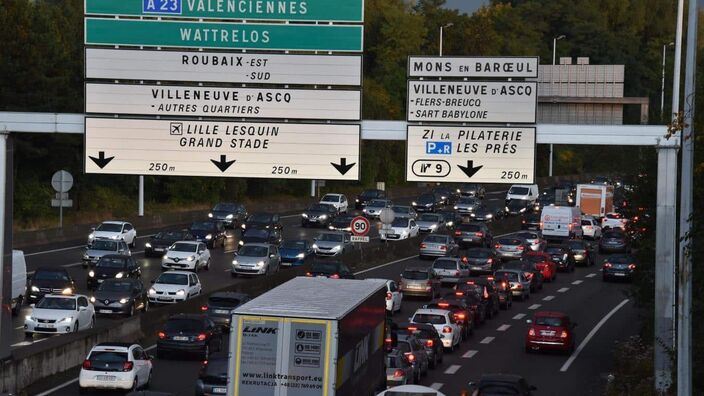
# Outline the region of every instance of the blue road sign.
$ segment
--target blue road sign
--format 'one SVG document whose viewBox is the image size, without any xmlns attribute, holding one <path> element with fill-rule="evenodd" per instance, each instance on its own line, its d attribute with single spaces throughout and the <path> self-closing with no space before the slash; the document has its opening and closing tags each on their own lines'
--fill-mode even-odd
<svg viewBox="0 0 704 396">
<path fill-rule="evenodd" d="M 437 141 L 435 142 L 426 142 L 426 154 L 447 155 L 452 155 L 452 142 Z"/>
<path fill-rule="evenodd" d="M 143 13 L 148 14 L 173 14 L 180 15 L 182 12 L 182 0 L 142 0 L 142 9 Z"/>
</svg>

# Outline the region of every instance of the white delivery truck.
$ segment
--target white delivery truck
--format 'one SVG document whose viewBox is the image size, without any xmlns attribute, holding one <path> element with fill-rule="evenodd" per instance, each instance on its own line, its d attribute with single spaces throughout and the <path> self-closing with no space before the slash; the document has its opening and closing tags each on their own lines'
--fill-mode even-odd
<svg viewBox="0 0 704 396">
<path fill-rule="evenodd" d="M 581 211 L 579 207 L 565 206 L 546 206 L 542 209 L 540 222 L 543 237 L 546 239 L 573 239 L 582 237 L 581 218 Z"/>
<path fill-rule="evenodd" d="M 12 293 L 11 298 L 11 304 L 12 314 L 16 316 L 18 314 L 26 295 L 27 277 L 27 272 L 24 252 L 20 250 L 12 250 L 12 285 L 11 289 Z"/>
<path fill-rule="evenodd" d="M 385 388 L 384 347 L 386 281 L 377 279 L 357 280 L 297 277 L 236 308 L 231 319 L 228 396 L 370 396 Z"/>
</svg>

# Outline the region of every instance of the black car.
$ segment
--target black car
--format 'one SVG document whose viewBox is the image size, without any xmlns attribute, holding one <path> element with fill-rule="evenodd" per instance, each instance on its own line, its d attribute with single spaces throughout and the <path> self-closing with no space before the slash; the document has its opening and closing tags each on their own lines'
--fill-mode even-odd
<svg viewBox="0 0 704 396">
<path fill-rule="evenodd" d="M 225 394 L 227 390 L 228 380 L 228 362 L 229 358 L 227 353 L 222 353 L 218 352 L 210 355 L 208 360 L 203 362 L 199 374 L 195 387 L 195 396 L 205 396 Z"/>
<path fill-rule="evenodd" d="M 218 245 L 223 246 L 225 245 L 226 235 L 223 224 L 215 220 L 208 220 L 204 221 L 199 221 L 193 222 L 189 228 L 190 233 L 193 235 L 196 241 L 206 243 L 207 247 L 211 249 Z"/>
<path fill-rule="evenodd" d="M 485 223 L 463 223 L 456 227 L 454 233 L 454 237 L 457 244 L 462 247 L 475 246 L 491 246 L 493 239 L 491 232 Z"/>
<path fill-rule="evenodd" d="M 604 261 L 602 267 L 602 275 L 604 281 L 615 279 L 631 280 L 635 271 L 637 268 L 637 263 L 635 258 L 628 254 L 615 254 L 607 257 Z"/>
<path fill-rule="evenodd" d="M 485 188 L 479 184 L 468 183 L 462 184 L 456 189 L 457 193 L 461 196 L 465 196 L 483 198 L 485 194 Z"/>
<path fill-rule="evenodd" d="M 487 300 L 491 311 L 490 317 L 497 315 L 501 306 L 501 300 L 499 291 L 495 282 L 493 276 L 480 276 L 478 277 L 472 277 L 467 280 L 472 281 L 477 285 L 484 287 L 484 289 L 482 292 L 482 299 Z"/>
<path fill-rule="evenodd" d="M 342 231 L 351 232 L 351 222 L 355 217 L 354 215 L 342 214 L 335 218 L 332 222 L 328 227 L 329 230 L 334 231 Z"/>
<path fill-rule="evenodd" d="M 599 242 L 599 253 L 630 253 L 630 248 L 627 235 L 623 231 L 619 229 L 610 229 L 609 231 L 604 231 L 601 238 Z"/>
<path fill-rule="evenodd" d="M 580 264 L 586 266 L 591 266 L 595 265 L 596 259 L 596 255 L 592 248 L 591 244 L 588 243 L 582 240 L 570 240 L 565 243 L 572 253 L 576 264 Z"/>
<path fill-rule="evenodd" d="M 414 201 L 413 200 L 411 205 L 416 212 L 433 212 L 438 209 L 441 205 L 438 199 L 433 193 L 429 193 L 419 195 Z"/>
<path fill-rule="evenodd" d="M 436 211 L 436 213 L 442 215 L 446 230 L 453 230 L 462 223 L 463 220 L 461 215 L 453 210 L 447 209 L 441 209 L 443 210 Z"/>
<path fill-rule="evenodd" d="M 484 300 L 481 296 L 477 295 L 475 288 L 469 288 L 458 284 L 453 292 L 445 294 L 444 298 L 449 298 L 453 296 L 456 298 L 460 298 L 464 300 L 472 313 L 475 326 L 482 324 L 486 321 L 488 311 L 487 307 L 489 303 L 488 300 Z"/>
<path fill-rule="evenodd" d="M 325 277 L 335 279 L 355 279 L 354 275 L 348 267 L 340 261 L 334 260 L 321 260 L 313 263 L 310 270 L 306 274 L 307 277 Z"/>
<path fill-rule="evenodd" d="M 462 292 L 464 294 L 465 298 L 470 295 L 474 295 L 479 299 L 480 307 L 485 310 L 484 315 L 485 318 L 490 318 L 499 312 L 500 309 L 498 295 L 495 288 L 491 287 L 484 278 L 466 278 L 458 282 L 454 292 L 459 297 L 458 292 Z M 474 303 L 468 301 L 468 305 L 472 305 Z"/>
<path fill-rule="evenodd" d="M 451 189 L 446 187 L 437 187 L 432 190 L 432 192 L 440 202 L 444 205 L 452 205 L 459 198 L 459 194 Z"/>
<path fill-rule="evenodd" d="M 530 289 L 531 293 L 535 292 L 543 288 L 544 278 L 542 271 L 538 270 L 533 262 L 529 260 L 524 259 L 522 260 L 513 260 L 506 262 L 502 263 L 501 269 L 510 270 L 519 270 L 523 271 L 525 276 L 530 282 Z"/>
<path fill-rule="evenodd" d="M 530 212 L 523 215 L 521 219 L 521 230 L 528 230 L 539 231 L 541 227 L 541 214 L 539 213 Z"/>
<path fill-rule="evenodd" d="M 356 196 L 355 201 L 355 208 L 359 210 L 363 209 L 366 205 L 368 201 L 379 199 L 386 199 L 387 197 L 385 191 L 376 189 L 372 189 L 370 190 L 365 190 L 360 194 Z"/>
<path fill-rule="evenodd" d="M 95 267 L 88 272 L 87 287 L 90 290 L 94 290 L 101 283 L 108 279 L 114 278 L 118 279 L 137 278 L 141 277 L 141 269 L 132 256 L 116 255 L 107 255 L 100 258 Z"/>
<path fill-rule="evenodd" d="M 505 277 L 498 277 L 494 274 L 487 277 L 487 279 L 493 282 L 494 287 L 498 295 L 499 300 L 500 308 L 506 310 L 512 306 L 513 294 L 511 290 L 510 283 L 509 279 Z"/>
<path fill-rule="evenodd" d="M 486 395 L 498 395 L 532 396 L 532 392 L 538 389 L 534 386 L 530 386 L 523 377 L 517 375 L 503 374 L 483 374 L 478 383 L 472 382 L 469 383 L 471 394 Z"/>
<path fill-rule="evenodd" d="M 500 213 L 504 213 L 501 210 L 494 212 L 490 208 L 483 204 L 481 204 L 476 206 L 470 215 L 471 220 L 474 221 L 490 222 L 498 218 Z"/>
<path fill-rule="evenodd" d="M 496 265 L 500 262 L 495 255 L 493 249 L 487 248 L 469 248 L 464 256 L 463 261 L 465 258 L 470 270 L 470 275 L 479 274 L 492 274 L 496 268 Z"/>
<path fill-rule="evenodd" d="M 532 201 L 515 199 L 511 199 L 505 206 L 505 213 L 510 216 L 515 216 L 524 214 L 529 212 L 533 210 Z"/>
<path fill-rule="evenodd" d="M 248 216 L 245 222 L 241 224 L 240 228 L 243 233 L 247 230 L 254 228 L 273 229 L 283 231 L 283 226 L 281 223 L 280 216 L 276 214 L 264 212 L 258 212 Z"/>
<path fill-rule="evenodd" d="M 276 245 L 278 246 L 282 241 L 281 232 L 275 229 L 265 229 L 253 228 L 244 232 L 238 244 L 238 248 L 248 243 L 266 243 Z"/>
<path fill-rule="evenodd" d="M 544 192 L 536 199 L 533 209 L 536 211 L 541 211 L 544 207 L 554 205 L 556 204 L 556 197 L 553 191 L 550 193 Z"/>
<path fill-rule="evenodd" d="M 444 350 L 442 340 L 434 326 L 432 324 L 424 323 L 409 323 L 405 322 L 399 324 L 395 330 L 396 334 L 405 336 L 412 335 L 423 344 L 425 350 L 428 355 L 430 363 L 430 367 L 434 368 L 443 361 Z"/>
<path fill-rule="evenodd" d="M 206 315 L 186 314 L 178 314 L 170 317 L 161 330 L 157 332 L 157 339 L 156 350 L 157 358 L 161 359 L 172 353 L 182 353 L 197 354 L 203 360 L 207 360 L 209 355 L 210 351 L 220 351 L 223 345 L 222 332 Z"/>
<path fill-rule="evenodd" d="M 71 277 L 66 269 L 60 268 L 38 268 L 30 278 L 27 286 L 28 296 L 27 300 L 29 304 L 35 303 L 42 299 L 46 294 L 73 294 L 76 290 L 76 286 L 74 281 Z"/>
<path fill-rule="evenodd" d="M 313 225 L 318 225 L 328 227 L 337 216 L 338 212 L 334 205 L 316 203 L 308 207 L 301 215 L 301 226 L 305 227 Z"/>
<path fill-rule="evenodd" d="M 125 315 L 132 316 L 137 311 L 147 312 L 149 307 L 147 291 L 140 279 L 108 279 L 101 283 L 95 293 L 90 299 L 94 306 L 96 314 L 103 315 Z"/>
<path fill-rule="evenodd" d="M 234 228 L 236 224 L 243 222 L 247 217 L 247 212 L 244 205 L 233 202 L 222 202 L 215 205 L 212 210 L 208 214 L 209 218 L 222 222 L 227 227 Z"/>
<path fill-rule="evenodd" d="M 424 305 L 423 308 L 428 309 L 434 309 L 447 310 L 452 312 L 454 318 L 461 328 L 461 340 L 466 340 L 469 336 L 473 334 L 475 326 L 473 312 L 471 308 L 461 296 L 455 296 L 453 292 L 442 298 L 434 300 L 429 303 Z"/>
<path fill-rule="evenodd" d="M 167 249 L 174 243 L 180 241 L 192 241 L 196 239 L 191 232 L 187 230 L 166 230 L 158 233 L 152 236 L 149 241 L 145 245 L 145 249 L 144 251 L 145 257 L 162 257 Z"/>
<path fill-rule="evenodd" d="M 249 295 L 243 293 L 233 292 L 216 292 L 209 296 L 206 304 L 201 307 L 201 311 L 205 313 L 212 322 L 219 326 L 226 327 L 230 327 L 231 311 L 233 310 L 251 299 Z"/>
<path fill-rule="evenodd" d="M 556 264 L 558 271 L 573 272 L 575 268 L 575 263 L 574 256 L 570 250 L 567 245 L 548 245 L 545 250 L 545 253 L 549 254 L 553 260 Z"/>
</svg>

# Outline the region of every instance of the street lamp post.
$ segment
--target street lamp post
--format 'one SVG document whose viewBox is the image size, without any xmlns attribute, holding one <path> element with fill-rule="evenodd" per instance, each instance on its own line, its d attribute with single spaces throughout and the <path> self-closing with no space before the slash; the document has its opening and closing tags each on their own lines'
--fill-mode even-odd
<svg viewBox="0 0 704 396">
<path fill-rule="evenodd" d="M 567 38 L 565 35 L 560 35 L 553 38 L 553 50 L 552 65 L 555 66 L 556 62 L 556 49 L 557 41 Z M 553 175 L 553 145 L 551 142 L 549 149 L 549 176 L 552 177 Z M 555 71 L 554 66 L 551 73 L 551 88 L 554 84 L 554 77 Z"/>
<path fill-rule="evenodd" d="M 661 120 L 664 113 L 665 88 L 665 78 L 666 56 L 666 49 L 670 46 L 674 46 L 674 42 L 670 42 L 669 44 L 664 44 L 662 52 L 662 74 L 661 81 L 662 79 L 661 86 L 661 114 L 660 112 Z"/>
<path fill-rule="evenodd" d="M 448 28 L 454 26 L 454 24 L 452 23 L 448 23 L 448 24 L 441 26 L 440 27 L 439 47 L 439 56 L 442 56 L 443 54 L 443 32 L 444 28 Z"/>
</svg>

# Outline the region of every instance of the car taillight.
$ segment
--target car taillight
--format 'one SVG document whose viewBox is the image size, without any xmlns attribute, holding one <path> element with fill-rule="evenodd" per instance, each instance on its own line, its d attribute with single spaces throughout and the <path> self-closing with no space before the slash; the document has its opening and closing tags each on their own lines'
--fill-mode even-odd
<svg viewBox="0 0 704 396">
<path fill-rule="evenodd" d="M 392 293 L 388 292 L 387 292 L 386 296 L 386 300 L 391 300 L 392 298 Z"/>
<path fill-rule="evenodd" d="M 406 354 L 406 357 L 409 362 L 413 363 L 416 359 L 415 355 L 411 353 L 407 353 L 409 354 Z"/>
<path fill-rule="evenodd" d="M 434 345 L 434 341 L 432 340 L 426 340 L 425 346 L 428 347 L 433 347 Z"/>
<path fill-rule="evenodd" d="M 449 303 L 444 303 L 443 302 L 436 304 L 441 308 L 445 308 L 449 307 Z"/>
<path fill-rule="evenodd" d="M 479 237 L 483 237 L 483 233 L 481 232 L 477 232 L 476 231 L 475 236 Z"/>
<path fill-rule="evenodd" d="M 503 288 L 509 287 L 508 286 L 507 282 L 502 282 L 501 284 Z"/>
<path fill-rule="evenodd" d="M 487 279 L 487 280 L 491 282 L 492 282 L 496 279 L 492 276 L 489 276 L 485 278 Z M 490 260 L 489 262 L 491 263 L 491 259 L 488 260 Z"/>
<path fill-rule="evenodd" d="M 421 249 L 427 248 L 427 245 L 425 243 L 421 243 L 420 246 Z"/>
<path fill-rule="evenodd" d="M 472 280 L 469 280 L 465 282 L 467 283 L 465 284 L 469 285 L 473 285 L 476 283 Z"/>
<path fill-rule="evenodd" d="M 461 272 L 459 271 L 455 271 L 455 276 L 459 277 L 461 274 Z"/>
<path fill-rule="evenodd" d="M 339 274 L 333 274 L 329 276 L 329 278 L 334 279 L 338 279 L 340 278 Z"/>
<path fill-rule="evenodd" d="M 568 336 L 568 334 L 566 330 L 563 330 L 560 335 L 561 338 L 567 338 Z"/>
<path fill-rule="evenodd" d="M 532 328 L 530 328 L 528 332 L 528 335 L 531 336 L 535 336 L 535 330 Z"/>
<path fill-rule="evenodd" d="M 208 311 L 208 306 L 206 305 L 204 305 L 200 307 L 201 311 L 205 312 Z"/>
<path fill-rule="evenodd" d="M 455 292 L 455 296 L 461 297 L 464 296 L 464 292 L 460 292 L 462 291 L 458 292 Z"/>
<path fill-rule="evenodd" d="M 414 326 L 408 326 L 407 329 L 409 332 L 414 332 L 418 330 L 418 328 Z"/>
<path fill-rule="evenodd" d="M 501 247 L 501 245 L 499 244 L 495 244 L 495 249 L 500 249 Z"/>
<path fill-rule="evenodd" d="M 158 334 L 157 333 L 159 339 L 165 339 L 166 337 L 166 333 L 162 331 L 159 331 Z"/>
<path fill-rule="evenodd" d="M 442 330 L 442 333 L 450 333 L 452 332 L 452 328 L 448 326 L 444 326 Z"/>
<path fill-rule="evenodd" d="M 488 264 L 492 264 L 493 263 L 493 259 L 491 258 L 490 257 L 487 261 Z"/>
<path fill-rule="evenodd" d="M 543 222 L 540 222 L 539 225 L 539 227 L 542 231 L 543 227 Z"/>
<path fill-rule="evenodd" d="M 133 362 L 129 361 L 125 362 L 124 362 L 122 371 L 124 372 L 128 372 L 132 370 L 133 368 Z"/>
<path fill-rule="evenodd" d="M 630 264 L 628 268 L 631 270 L 634 270 L 636 267 L 636 265 L 634 264 Z"/>
<path fill-rule="evenodd" d="M 447 246 L 446 245 L 442 245 L 441 247 L 440 245 L 440 250 L 444 250 L 443 251 L 447 250 Z"/>
<path fill-rule="evenodd" d="M 612 264 L 610 263 L 605 263 L 603 267 L 606 268 L 611 268 L 612 266 Z"/>
<path fill-rule="evenodd" d="M 311 272 L 306 272 L 305 275 L 307 277 L 311 277 L 313 276 Z"/>
<path fill-rule="evenodd" d="M 488 299 L 489 297 L 489 295 L 486 287 L 485 286 L 483 293 L 483 297 L 484 299 Z"/>
<path fill-rule="evenodd" d="M 460 230 L 456 230 L 455 232 L 455 236 L 461 236 L 461 232 Z"/>
<path fill-rule="evenodd" d="M 195 338 L 199 341 L 205 341 L 207 337 L 207 334 L 203 333 L 201 333 Z"/>
<path fill-rule="evenodd" d="M 524 220 L 522 220 L 522 224 L 526 224 L 526 221 Z"/>
<path fill-rule="evenodd" d="M 469 262 L 468 257 L 464 256 L 463 258 L 462 256 L 462 261 L 463 263 L 467 263 Z"/>
<path fill-rule="evenodd" d="M 84 360 L 83 365 L 82 363 L 82 368 L 85 369 L 91 369 L 92 365 L 90 360 Z"/>
<path fill-rule="evenodd" d="M 568 225 L 568 230 L 571 231 L 572 231 L 573 228 L 573 224 L 571 223 L 569 224 Z"/>
<path fill-rule="evenodd" d="M 458 313 L 454 315 L 456 317 L 454 318 L 460 320 L 464 320 L 466 319 L 466 315 L 463 313 Z"/>
<path fill-rule="evenodd" d="M 534 275 L 533 273 L 529 272 L 525 272 L 524 275 L 529 279 L 527 280 L 532 280 L 532 279 Z"/>
<path fill-rule="evenodd" d="M 404 372 L 402 370 L 398 369 L 394 371 L 393 377 L 398 378 L 400 378 L 404 376 Z"/>
<path fill-rule="evenodd" d="M 518 246 L 518 250 L 522 251 L 526 248 L 524 246 Z"/>
<path fill-rule="evenodd" d="M 393 342 L 391 338 L 385 338 L 384 342 L 386 343 L 384 344 L 391 344 Z"/>
</svg>

